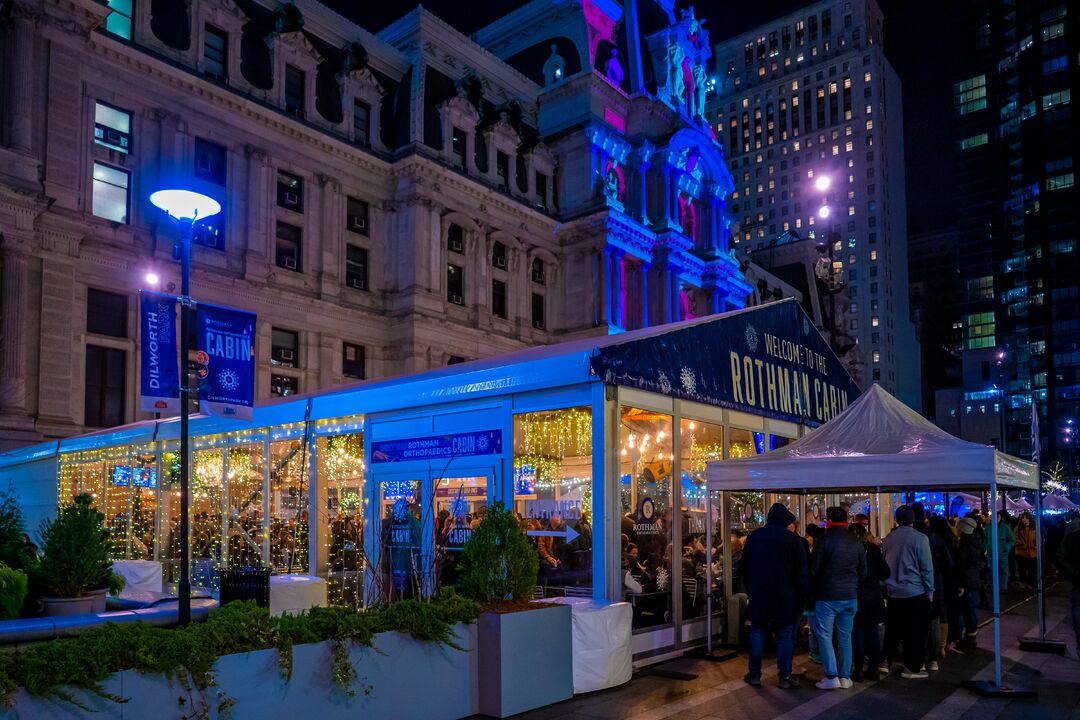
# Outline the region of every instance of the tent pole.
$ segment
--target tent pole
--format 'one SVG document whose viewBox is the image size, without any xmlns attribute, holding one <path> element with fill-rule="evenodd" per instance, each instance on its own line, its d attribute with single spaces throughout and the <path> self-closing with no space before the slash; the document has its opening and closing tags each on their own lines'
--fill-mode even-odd
<svg viewBox="0 0 1080 720">
<path fill-rule="evenodd" d="M 991 576 L 993 588 L 994 655 L 995 685 L 1000 691 L 1001 683 L 1000 609 L 999 546 L 999 513 L 991 506 L 991 555 L 992 561 Z M 990 497 L 995 497 L 997 493 L 997 487 L 996 478 L 991 480 Z"/>
<path fill-rule="evenodd" d="M 1046 641 L 1046 627 L 1043 570 L 1042 524 L 1041 477 L 1040 473 L 1036 497 L 1036 519 L 1035 523 L 1036 537 L 1036 589 L 1039 629 L 1039 637 L 1041 641 Z"/>
<path fill-rule="evenodd" d="M 713 539 L 712 516 L 712 494 L 706 483 L 706 535 L 705 539 L 706 561 L 706 622 L 707 644 L 707 654 L 712 655 L 713 617 L 712 579 L 712 549 Z"/>
</svg>

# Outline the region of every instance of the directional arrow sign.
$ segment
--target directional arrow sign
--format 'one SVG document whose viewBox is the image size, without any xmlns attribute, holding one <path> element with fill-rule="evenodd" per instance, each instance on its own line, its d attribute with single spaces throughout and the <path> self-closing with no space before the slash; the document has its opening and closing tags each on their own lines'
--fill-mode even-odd
<svg viewBox="0 0 1080 720">
<path fill-rule="evenodd" d="M 542 530 L 528 530 L 526 534 L 529 536 L 533 536 L 556 537 L 565 538 L 565 542 L 572 542 L 575 538 L 579 537 L 579 533 L 568 526 L 564 530 L 560 531 Z"/>
</svg>

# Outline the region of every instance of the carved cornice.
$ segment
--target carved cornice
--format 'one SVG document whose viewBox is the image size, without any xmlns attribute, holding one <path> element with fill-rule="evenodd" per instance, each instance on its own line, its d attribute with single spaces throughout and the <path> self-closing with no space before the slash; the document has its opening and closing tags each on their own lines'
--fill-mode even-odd
<svg viewBox="0 0 1080 720">
<path fill-rule="evenodd" d="M 247 120 L 261 124 L 264 128 L 287 135 L 285 142 L 297 142 L 305 144 L 318 151 L 343 160 L 361 169 L 382 174 L 389 173 L 390 164 L 376 155 L 362 151 L 348 140 L 307 125 L 285 114 L 266 107 L 256 101 L 231 92 L 224 91 L 192 73 L 177 70 L 163 62 L 137 51 L 134 55 L 129 48 L 106 37 L 94 35 L 87 46 L 109 61 L 161 83 L 162 89 L 171 91 L 190 102 L 200 100 Z"/>
</svg>

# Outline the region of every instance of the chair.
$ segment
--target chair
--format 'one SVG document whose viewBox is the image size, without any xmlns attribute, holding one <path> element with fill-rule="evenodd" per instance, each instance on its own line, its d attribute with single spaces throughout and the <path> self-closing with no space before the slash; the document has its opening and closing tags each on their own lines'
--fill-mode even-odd
<svg viewBox="0 0 1080 720">
<path fill-rule="evenodd" d="M 545 596 L 545 588 L 541 585 L 537 585 L 534 589 L 534 599 L 543 599 Z"/>
<path fill-rule="evenodd" d="M 570 586 L 566 586 L 564 589 L 564 595 L 568 597 L 592 598 L 592 589 L 588 587 Z"/>
</svg>

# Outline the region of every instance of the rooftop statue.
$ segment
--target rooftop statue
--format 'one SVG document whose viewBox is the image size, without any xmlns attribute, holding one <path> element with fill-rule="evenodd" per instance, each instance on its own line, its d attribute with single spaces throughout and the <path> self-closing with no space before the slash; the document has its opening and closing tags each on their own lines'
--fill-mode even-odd
<svg viewBox="0 0 1080 720">
<path fill-rule="evenodd" d="M 621 87 L 624 77 L 624 71 L 618 59 L 618 52 L 617 48 L 612 48 L 611 56 L 607 64 L 607 78 L 614 86 Z"/>
</svg>

